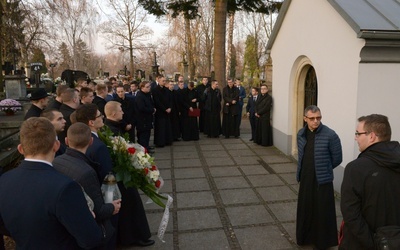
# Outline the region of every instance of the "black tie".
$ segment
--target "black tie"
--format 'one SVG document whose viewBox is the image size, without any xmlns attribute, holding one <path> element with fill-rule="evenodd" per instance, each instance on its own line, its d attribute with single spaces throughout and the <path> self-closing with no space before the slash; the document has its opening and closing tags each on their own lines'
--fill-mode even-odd
<svg viewBox="0 0 400 250">
<path fill-rule="evenodd" d="M 256 100 L 256 96 L 253 97 L 254 103 Z"/>
</svg>

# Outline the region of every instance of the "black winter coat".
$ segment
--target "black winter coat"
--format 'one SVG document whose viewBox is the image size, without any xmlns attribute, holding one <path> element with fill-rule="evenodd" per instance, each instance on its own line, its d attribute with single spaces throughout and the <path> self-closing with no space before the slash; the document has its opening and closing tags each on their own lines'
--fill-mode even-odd
<svg viewBox="0 0 400 250">
<path fill-rule="evenodd" d="M 399 200 L 400 194 L 400 146 L 398 142 L 393 141 L 391 142 L 379 142 L 370 146 L 361 153 L 356 160 L 349 163 L 345 169 L 341 190 L 341 209 L 344 221 L 343 236 L 339 249 L 362 250 L 374 249 L 373 235 L 377 228 L 389 225 L 396 225 L 400 226 L 400 204 Z"/>
</svg>

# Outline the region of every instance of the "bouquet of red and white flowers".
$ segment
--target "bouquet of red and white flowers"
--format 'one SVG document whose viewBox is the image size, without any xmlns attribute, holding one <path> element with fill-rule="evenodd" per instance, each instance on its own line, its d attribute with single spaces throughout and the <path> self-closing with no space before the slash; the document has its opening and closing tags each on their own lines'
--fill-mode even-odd
<svg viewBox="0 0 400 250">
<path fill-rule="evenodd" d="M 123 137 L 119 136 L 114 136 L 110 129 L 106 125 L 104 128 L 98 133 L 99 137 L 107 146 L 110 152 L 113 163 L 113 172 L 115 173 L 117 181 L 121 181 L 126 188 L 133 187 L 140 189 L 151 199 L 158 205 L 165 208 L 165 204 L 161 201 L 168 199 L 157 192 L 163 185 L 163 180 L 158 169 L 154 163 L 154 158 L 149 155 L 144 147 L 139 144 L 131 143 Z"/>
</svg>

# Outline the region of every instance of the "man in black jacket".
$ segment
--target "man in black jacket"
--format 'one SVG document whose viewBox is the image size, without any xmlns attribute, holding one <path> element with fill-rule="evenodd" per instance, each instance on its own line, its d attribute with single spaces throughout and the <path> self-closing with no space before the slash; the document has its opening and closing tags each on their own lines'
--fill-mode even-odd
<svg viewBox="0 0 400 250">
<path fill-rule="evenodd" d="M 98 164 L 89 159 L 85 154 L 87 149 L 93 140 L 90 128 L 82 123 L 78 122 L 71 125 L 67 133 L 66 144 L 69 146 L 64 154 L 54 159 L 53 166 L 59 172 L 71 178 L 80 184 L 86 193 L 92 200 L 94 204 L 94 208 L 93 211 L 96 216 L 97 222 L 103 226 L 104 233 L 105 237 L 103 245 L 108 245 L 107 249 L 113 249 L 116 245 L 116 236 L 113 237 L 115 231 L 111 224 L 110 219 L 113 215 L 118 213 L 121 206 L 121 200 L 115 200 L 111 203 L 104 203 L 104 201 L 97 175 L 94 169 L 98 168 L 92 165 Z"/>
<path fill-rule="evenodd" d="M 396 141 L 391 141 L 391 129 L 387 116 L 376 114 L 358 117 L 358 125 L 355 134 L 355 138 L 359 147 L 360 153 L 357 159 L 349 163 L 345 169 L 341 190 L 341 208 L 344 223 L 342 233 L 342 238 L 339 249 L 374 249 L 373 236 L 377 228 L 390 225 L 395 225 L 400 226 L 400 204 L 398 201 L 400 194 L 400 144 Z"/>
</svg>

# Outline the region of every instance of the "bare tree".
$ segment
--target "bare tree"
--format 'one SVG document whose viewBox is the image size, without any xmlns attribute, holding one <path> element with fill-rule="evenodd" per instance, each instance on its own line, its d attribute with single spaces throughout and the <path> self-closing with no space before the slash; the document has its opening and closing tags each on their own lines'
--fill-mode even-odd
<svg viewBox="0 0 400 250">
<path fill-rule="evenodd" d="M 73 62 L 72 68 L 77 70 L 77 65 L 82 63 L 78 58 L 78 48 L 80 45 L 79 41 L 85 41 L 90 49 L 92 48 L 97 24 L 98 24 L 98 14 L 97 10 L 91 1 L 92 0 L 45 0 L 45 1 L 50 12 L 50 18 L 51 20 L 50 29 L 56 33 L 58 40 L 64 40 L 71 49 Z"/>
<path fill-rule="evenodd" d="M 135 0 L 105 0 L 110 8 L 112 12 L 105 15 L 107 19 L 101 26 L 101 31 L 106 35 L 108 40 L 111 44 L 111 48 L 118 49 L 124 54 L 124 50 L 129 52 L 129 61 L 130 63 L 129 68 L 132 74 L 134 74 L 135 54 L 139 56 L 139 53 L 133 53 L 136 51 L 143 53 L 147 49 L 153 46 L 150 46 L 146 43 L 153 31 L 146 26 L 145 23 L 147 19 L 147 12 L 140 7 Z"/>
</svg>

